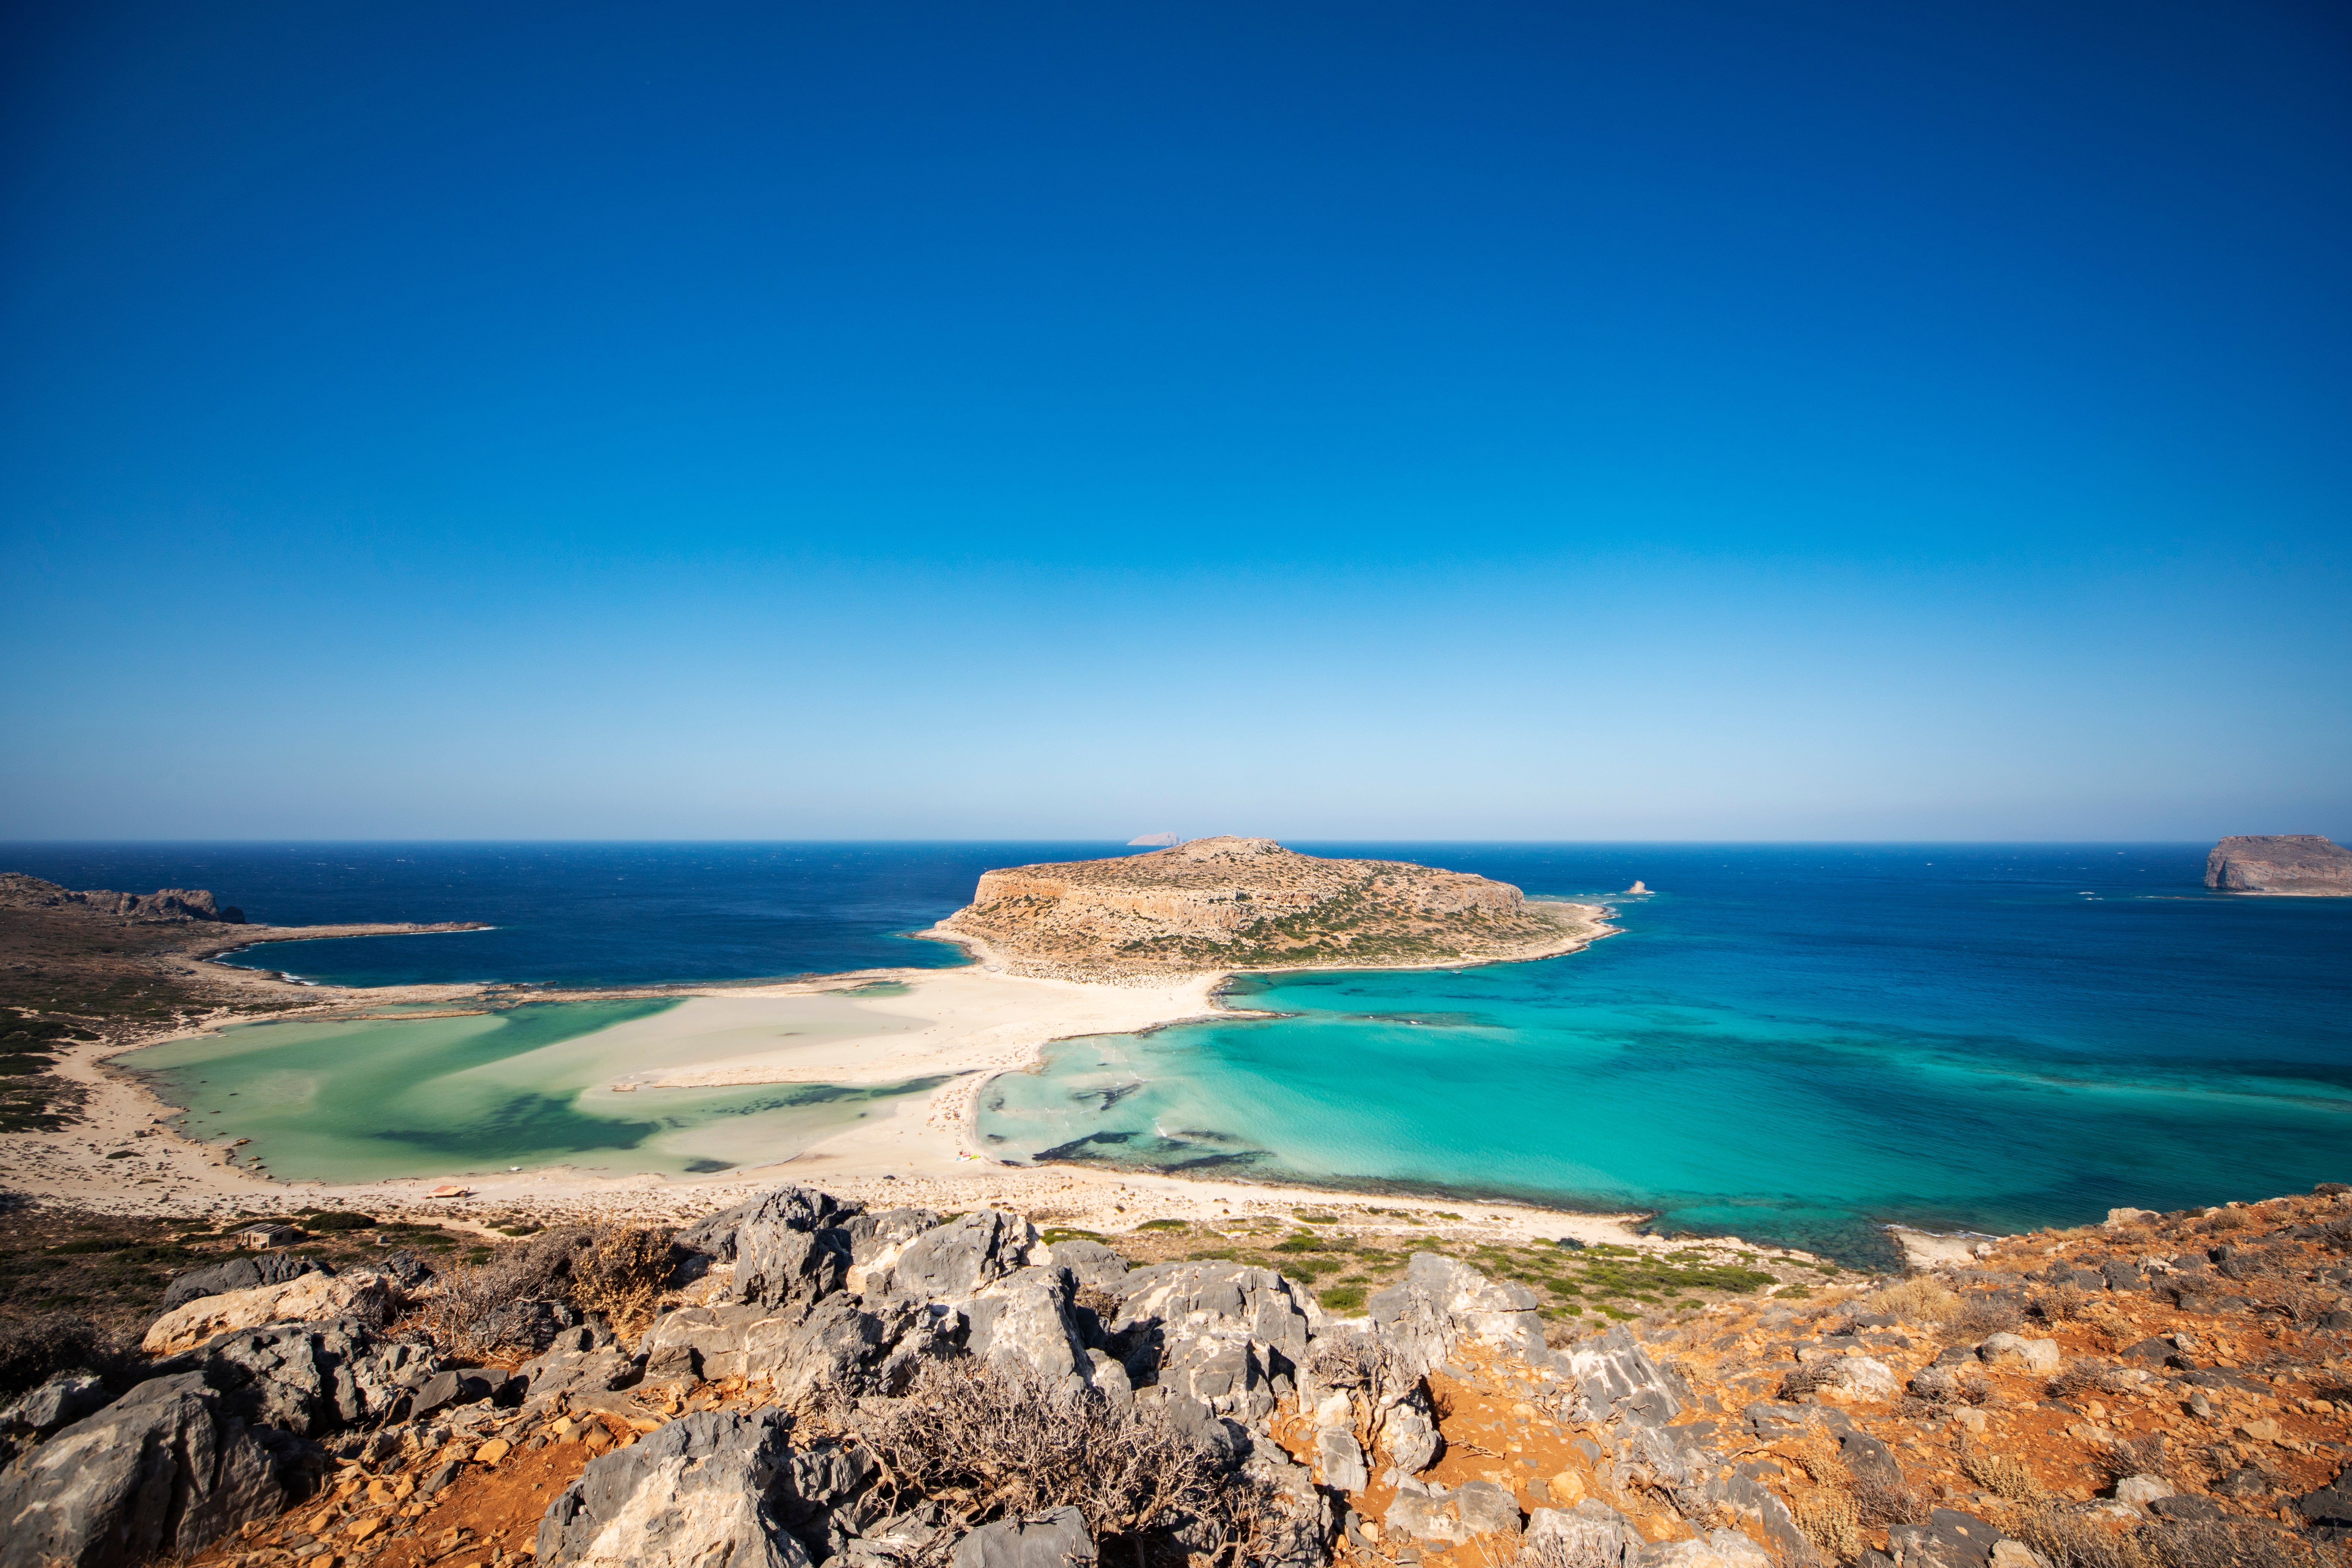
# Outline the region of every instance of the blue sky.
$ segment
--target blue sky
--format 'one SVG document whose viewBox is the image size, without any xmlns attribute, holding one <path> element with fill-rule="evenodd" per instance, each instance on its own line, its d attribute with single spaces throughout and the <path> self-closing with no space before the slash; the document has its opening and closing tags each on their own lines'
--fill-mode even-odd
<svg viewBox="0 0 2352 1568">
<path fill-rule="evenodd" d="M 2329 5 L 2049 5 L 330 6 L 251 5 L 13 6 L 0 22 L 0 837 L 1118 837 L 1158 827 L 1314 837 L 2208 837 L 2229 832 L 2352 832 L 2352 22 Z"/>
</svg>

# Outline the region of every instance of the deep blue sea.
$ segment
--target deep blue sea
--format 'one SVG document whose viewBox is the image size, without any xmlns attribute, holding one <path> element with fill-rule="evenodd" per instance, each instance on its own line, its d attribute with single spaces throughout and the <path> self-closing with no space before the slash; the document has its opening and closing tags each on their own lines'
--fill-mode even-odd
<svg viewBox="0 0 2352 1568">
<path fill-rule="evenodd" d="M 1412 859 L 1494 876 L 1540 894 L 1601 897 L 1642 879 L 1654 896 L 1610 900 L 1623 933 L 1564 959 L 1455 972 L 1300 974 L 1242 982 L 1231 1000 L 1286 1016 L 1064 1043 L 1038 1072 L 1000 1079 L 982 1124 L 1000 1153 L 1655 1209 L 1660 1228 L 1733 1232 L 1864 1258 L 1885 1256 L 1878 1223 L 1992 1231 L 2094 1219 L 2119 1204 L 2159 1207 L 2260 1196 L 2352 1176 L 2352 901 L 2214 896 L 2200 887 L 2205 846 L 1300 845 L 1302 850 Z M 871 845 L 0 846 L 0 864 L 81 887 L 207 886 L 259 921 L 487 919 L 499 930 L 465 935 L 268 946 L 253 962 L 342 984 L 482 979 L 561 984 L 727 979 L 959 960 L 953 949 L 905 937 L 963 902 L 982 868 L 1118 851 L 1102 844 Z"/>
</svg>

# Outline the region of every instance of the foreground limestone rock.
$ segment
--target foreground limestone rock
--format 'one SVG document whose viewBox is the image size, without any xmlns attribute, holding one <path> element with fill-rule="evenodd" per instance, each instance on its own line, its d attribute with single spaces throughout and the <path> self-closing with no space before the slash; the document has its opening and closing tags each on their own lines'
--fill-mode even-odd
<svg viewBox="0 0 2352 1568">
<path fill-rule="evenodd" d="M 2221 890 L 2303 896 L 2352 896 L 2352 853 L 2317 834 L 2285 836 L 2245 836 L 2224 837 L 2210 854 L 2204 885 Z"/>
<path fill-rule="evenodd" d="M 184 1373 L 143 1382 L 115 1404 L 58 1433 L 0 1479 L 0 1518 L 8 1523 L 0 1539 L 0 1568 L 127 1568 L 161 1553 L 195 1552 L 240 1521 L 279 1507 L 287 1496 L 271 1447 L 229 1411 L 200 1373 Z"/>
<path fill-rule="evenodd" d="M 1097 1561 L 1096 1546 L 1077 1509 L 1065 1506 L 1034 1517 L 1008 1519 L 973 1531 L 958 1543 L 951 1558 L 951 1568 L 1090 1568 Z"/>
<path fill-rule="evenodd" d="M 598 1458 L 551 1504 L 536 1537 L 536 1562 L 543 1568 L 572 1564 L 604 1568 L 809 1568 L 809 1552 L 785 1526 L 783 1491 L 789 1476 L 789 1420 L 781 1411 L 771 1409 L 746 1415 L 706 1411 L 670 1424 L 635 1446 Z"/>
<path fill-rule="evenodd" d="M 1325 858 L 1298 855 L 1267 839 L 1222 837 L 1200 839 L 1150 854 L 992 870 L 981 877 L 972 904 L 939 924 L 941 932 L 983 939 L 1020 972 L 1201 971 L 1334 963 L 1389 964 L 1522 957 L 1570 951 L 1605 932 L 1595 907 L 1527 900 L 1517 888 L 1486 879 L 1402 862 Z"/>
<path fill-rule="evenodd" d="M 352 1269 L 340 1274 L 305 1273 L 284 1282 L 204 1296 L 164 1313 L 147 1331 L 141 1348 L 152 1355 L 169 1355 L 204 1344 L 220 1333 L 271 1324 L 355 1316 L 380 1321 L 401 1294 L 389 1275 L 370 1269 Z"/>
<path fill-rule="evenodd" d="M 168 1311 L 202 1298 L 288 1282 L 307 1274 L 326 1272 L 315 1259 L 274 1251 L 232 1258 L 213 1266 L 191 1270 L 173 1279 L 163 1298 L 162 1307 Z"/>
</svg>

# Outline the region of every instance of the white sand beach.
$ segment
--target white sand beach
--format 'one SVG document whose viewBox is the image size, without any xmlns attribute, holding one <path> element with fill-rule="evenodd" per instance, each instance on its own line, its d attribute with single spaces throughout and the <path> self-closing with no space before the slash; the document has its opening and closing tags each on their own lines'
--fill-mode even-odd
<svg viewBox="0 0 2352 1568">
<path fill-rule="evenodd" d="M 709 1176 L 612 1175 L 558 1166 L 464 1178 L 465 1197 L 428 1198 L 442 1179 L 413 1178 L 340 1184 L 278 1181 L 239 1163 L 235 1145 L 195 1142 L 169 1123 L 173 1114 L 136 1076 L 107 1066 L 131 1045 L 82 1045 L 63 1055 L 58 1070 L 90 1089 L 88 1121 L 60 1133 L 12 1135 L 0 1149 L 0 1178 L 12 1189 L 100 1210 L 209 1215 L 279 1212 L 308 1205 L 404 1211 L 425 1207 L 450 1216 L 607 1217 L 678 1222 L 785 1180 L 872 1202 L 964 1209 L 987 1203 L 1022 1209 L 1043 1222 L 1116 1231 L 1156 1216 L 1208 1221 L 1311 1207 L 1356 1213 L 1395 1206 L 1381 1196 L 1056 1165 L 1041 1169 L 1006 1165 L 982 1151 L 973 1121 L 979 1096 L 994 1073 L 1024 1068 L 1048 1042 L 1095 1034 L 1136 1032 L 1218 1013 L 1216 973 L 1171 977 L 1165 984 L 1105 984 L 1007 974 L 975 943 L 982 963 L 956 969 L 875 971 L 761 986 L 670 991 L 680 1005 L 599 1032 L 594 1048 L 615 1069 L 606 1093 L 767 1082 L 886 1083 L 931 1076 L 950 1079 L 929 1092 L 883 1103 L 875 1114 L 775 1163 Z M 1555 1237 L 1661 1247 L 1631 1228 L 1639 1216 L 1575 1214 L 1520 1205 L 1451 1202 L 1463 1225 L 1499 1239 Z M 305 1018 L 363 1016 L 375 1006 L 427 1002 L 460 1008 L 479 1002 L 457 987 L 323 990 Z M 148 1046 L 240 1020 L 226 1017 L 133 1043 Z"/>
</svg>

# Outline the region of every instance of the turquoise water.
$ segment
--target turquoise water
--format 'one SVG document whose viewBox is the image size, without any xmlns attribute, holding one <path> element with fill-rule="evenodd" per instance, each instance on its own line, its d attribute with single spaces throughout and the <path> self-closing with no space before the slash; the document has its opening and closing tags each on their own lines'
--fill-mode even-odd
<svg viewBox="0 0 2352 1568">
<path fill-rule="evenodd" d="M 611 1174 L 707 1173 L 782 1161 L 898 1096 L 925 1092 L 945 1080 L 933 1078 L 877 1086 L 787 1083 L 721 1088 L 614 1090 L 613 1082 L 646 1065 L 645 1041 L 678 1003 L 650 1001 L 532 1004 L 491 1014 L 450 1017 L 254 1024 L 130 1053 L 116 1060 L 144 1074 L 165 1101 L 184 1108 L 183 1129 L 203 1140 L 251 1139 L 245 1152 L 281 1179 L 344 1182 L 475 1173 L 562 1163 Z M 773 1044 L 782 1032 L 735 1027 L 678 1041 L 662 1058 L 672 1067 Z M 854 1017 L 833 998 L 803 998 L 793 1033 L 803 1038 L 884 1028 L 872 1016 Z"/>
<path fill-rule="evenodd" d="M 996 1079 L 981 1122 L 999 1154 L 1657 1210 L 1659 1229 L 1742 1235 L 1883 1261 L 1882 1222 L 2000 1231 L 2098 1218 L 2109 1205 L 2171 1206 L 2265 1195 L 2352 1175 L 2352 900 L 2259 900 L 2205 894 L 2200 846 L 2075 847 L 1448 847 L 1442 863 L 1569 896 L 1646 880 L 1659 894 L 1614 903 L 1625 933 L 1561 960 L 1455 972 L 1299 974 L 1243 982 L 1228 1001 L 1291 1016 L 1065 1042 L 1038 1072 Z"/>
</svg>

